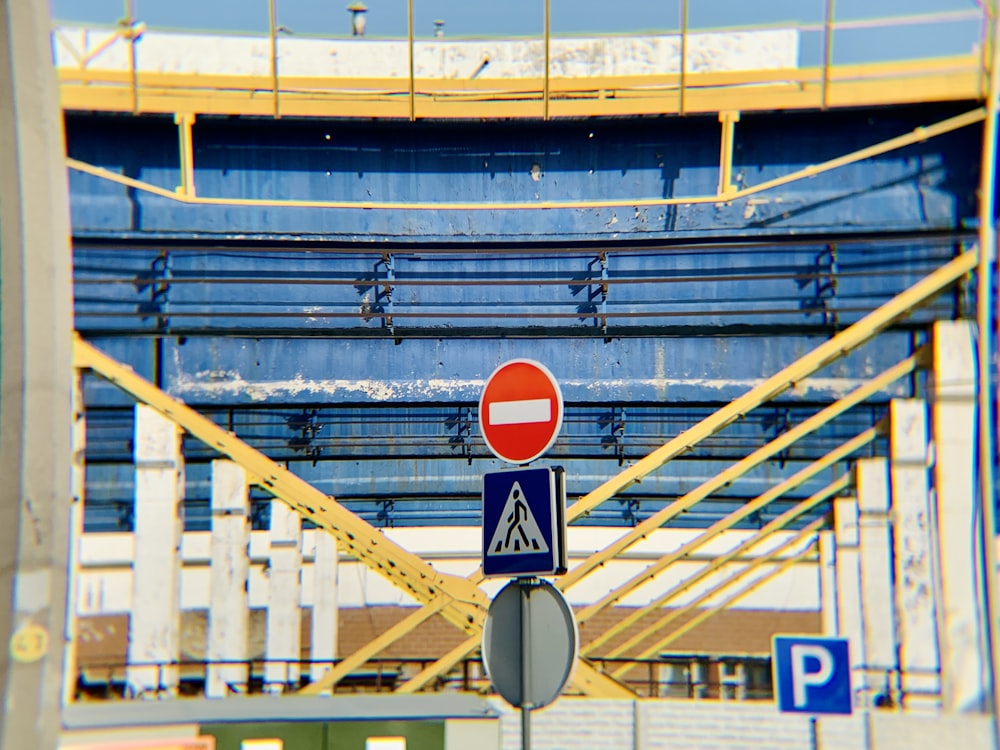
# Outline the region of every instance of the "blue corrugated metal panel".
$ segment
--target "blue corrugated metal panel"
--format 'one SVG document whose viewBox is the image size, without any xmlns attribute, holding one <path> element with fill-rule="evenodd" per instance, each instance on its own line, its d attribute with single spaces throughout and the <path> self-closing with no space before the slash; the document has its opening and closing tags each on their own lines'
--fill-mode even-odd
<svg viewBox="0 0 1000 750">
<path fill-rule="evenodd" d="M 470 201 L 475 202 L 660 198 L 713 194 L 718 182 L 719 125 L 714 118 L 689 118 L 594 122 L 522 123 L 374 123 L 201 119 L 195 126 L 195 172 L 199 195 L 236 198 L 371 201 Z M 971 128 L 729 204 L 516 211 L 426 211 L 188 206 L 72 171 L 70 179 L 74 232 L 79 236 L 344 238 L 377 241 L 670 238 L 870 230 L 954 229 L 974 215 L 977 131 Z M 734 176 L 746 186 L 904 133 L 956 113 L 955 107 L 929 106 L 866 111 L 749 116 L 739 123 L 734 160 Z M 70 116 L 67 129 L 69 155 L 172 190 L 178 183 L 176 132 L 163 119 Z"/>
<path fill-rule="evenodd" d="M 477 404 L 485 380 L 500 362 L 516 358 L 536 359 L 552 369 L 568 402 L 725 403 L 821 344 L 825 336 L 770 336 L 610 339 L 421 339 L 397 343 L 384 339 L 338 340 L 311 338 L 196 338 L 164 340 L 164 388 L 187 402 L 208 406 L 268 404 L 396 404 L 438 402 Z M 826 400 L 838 396 L 911 353 L 910 335 L 902 332 L 883 336 L 782 395 L 781 400 Z M 904 384 L 893 395 L 907 392 Z"/>
<path fill-rule="evenodd" d="M 490 455 L 477 432 L 473 408 L 411 407 L 311 409 L 307 410 L 264 408 L 212 412 L 215 420 L 325 492 L 380 526 L 425 523 L 477 524 L 481 474 L 501 468 L 501 463 Z M 568 405 L 565 428 L 545 459 L 566 466 L 568 493 L 572 499 L 590 490 L 708 414 L 710 407 L 614 407 L 595 405 Z M 600 507 L 586 522 L 626 526 L 713 476 L 719 471 L 815 412 L 820 407 L 800 405 L 759 409 Z M 133 425 L 130 409 L 94 409 L 88 413 L 87 529 L 114 530 L 131 527 L 133 480 L 130 462 Z M 688 526 L 728 511 L 747 498 L 756 496 L 872 425 L 886 410 L 884 405 L 851 411 L 714 494 L 713 499 L 677 522 Z M 210 461 L 217 453 L 188 437 L 182 445 L 186 459 L 185 523 L 190 530 L 209 525 Z M 826 470 L 788 494 L 790 499 L 805 497 L 830 481 L 839 469 Z M 259 504 L 255 506 L 255 523 L 266 526 Z"/>
<path fill-rule="evenodd" d="M 603 334 L 703 329 L 824 328 L 849 324 L 953 257 L 954 239 L 932 238 L 880 242 L 772 244 L 723 248 L 616 249 L 597 252 L 544 250 L 487 254 L 418 252 L 360 253 L 355 251 L 217 250 L 82 247 L 76 250 L 77 327 L 84 331 L 147 333 L 327 333 L 405 335 L 426 330 L 461 335 L 466 328 L 573 330 Z M 955 302 L 946 297 L 914 315 L 919 322 L 952 311 Z"/>
<path fill-rule="evenodd" d="M 418 406 L 310 408 L 235 408 L 207 413 L 220 425 L 277 461 L 336 461 L 351 460 L 378 461 L 412 459 L 458 459 L 470 463 L 492 458 L 479 432 L 476 406 L 457 404 L 453 406 Z M 599 459 L 619 464 L 636 461 L 711 414 L 712 407 L 644 406 L 620 403 L 610 404 L 567 404 L 560 438 L 548 454 L 552 458 L 576 458 Z M 685 460 L 737 460 L 820 410 L 818 406 L 794 405 L 762 407 L 685 453 Z M 131 409 L 89 409 L 88 414 L 87 462 L 130 462 L 132 454 L 133 422 Z M 885 403 L 855 409 L 821 428 L 778 456 L 776 463 L 816 459 L 875 423 L 885 411 Z M 189 438 L 183 444 L 187 461 L 207 461 L 218 456 L 212 448 Z"/>
<path fill-rule="evenodd" d="M 482 473 L 499 468 L 498 461 L 463 462 L 432 460 L 358 460 L 321 462 L 293 461 L 288 468 L 346 507 L 365 514 L 380 526 L 435 522 L 450 525 L 473 525 L 478 524 Z M 598 508 L 586 522 L 628 526 L 712 477 L 725 466 L 715 461 L 676 461 Z M 131 466 L 122 464 L 88 465 L 85 526 L 90 530 L 119 530 L 132 528 L 134 485 Z M 790 461 L 783 465 L 767 463 L 697 507 L 686 519 L 705 518 L 729 511 L 802 468 L 803 462 Z M 185 526 L 190 529 L 206 528 L 209 522 L 210 475 L 209 464 L 191 464 L 186 467 Z M 567 469 L 567 490 L 571 501 L 613 476 L 619 468 L 614 462 L 569 460 L 557 462 Z M 834 470 L 827 470 L 787 495 L 777 508 L 815 492 L 834 478 Z M 261 527 L 260 509 L 255 507 L 255 523 Z M 254 496 L 261 502 L 266 496 L 258 491 Z M 773 515 L 776 509 L 770 508 L 766 514 Z"/>
<path fill-rule="evenodd" d="M 105 353 L 119 361 L 127 364 L 140 375 L 150 381 L 157 381 L 156 351 L 159 346 L 154 339 L 113 337 L 92 340 L 92 342 Z M 84 402 L 89 407 L 93 405 L 108 406 L 132 406 L 135 402 L 116 386 L 97 376 L 88 375 L 83 380 Z"/>
<path fill-rule="evenodd" d="M 567 404 L 565 428 L 550 458 L 568 467 L 571 496 L 582 494 L 815 346 L 950 258 L 966 237 L 956 234 L 974 214 L 977 136 L 972 128 L 729 204 L 532 211 L 435 212 L 186 206 L 71 171 L 77 326 L 99 347 L 216 420 L 376 524 L 478 523 L 479 476 L 496 465 L 478 435 L 475 409 L 485 378 L 505 359 L 528 357 L 549 365 L 562 385 Z M 535 201 L 711 194 L 718 180 L 718 123 L 708 118 L 599 122 L 443 124 L 260 121 L 202 118 L 195 127 L 198 195 L 307 200 Z M 808 380 L 594 512 L 585 523 L 633 524 L 913 350 L 923 324 L 964 311 L 968 290 L 959 289 L 918 312 L 906 324 Z M 745 187 L 936 121 L 959 110 L 931 106 L 866 112 L 757 115 L 739 123 L 733 175 Z M 130 528 L 132 421 L 129 399 L 95 377 L 88 377 L 88 529 Z M 167 118 L 70 116 L 68 136 L 70 155 L 170 189 L 179 182 L 176 130 Z M 878 405 L 846 416 L 729 487 L 673 525 L 705 525 L 865 428 L 882 413 Z M 207 528 L 210 450 L 185 438 L 188 528 Z M 747 236 L 758 242 L 709 246 L 703 240 L 718 236 Z M 255 490 L 255 525 L 266 525 L 264 494 Z M 911 394 L 911 383 L 902 381 L 878 399 Z M 831 478 L 828 471 L 798 490 L 799 498 Z M 232 239 L 224 248 L 196 244 L 197 238 Z M 758 525 L 786 506 L 780 505 L 746 525 Z M 354 244 L 291 241 L 358 239 Z"/>
</svg>

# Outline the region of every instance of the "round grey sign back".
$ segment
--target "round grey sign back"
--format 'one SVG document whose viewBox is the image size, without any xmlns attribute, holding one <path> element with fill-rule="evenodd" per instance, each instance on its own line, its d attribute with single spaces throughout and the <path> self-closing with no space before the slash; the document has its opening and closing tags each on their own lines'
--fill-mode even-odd
<svg viewBox="0 0 1000 750">
<path fill-rule="evenodd" d="M 485 620 L 482 644 L 483 662 L 495 690 L 510 704 L 520 707 L 539 708 L 549 704 L 558 697 L 572 673 L 578 654 L 579 639 L 576 621 L 570 606 L 561 592 L 545 580 L 522 584 L 515 580 L 506 585 L 492 601 Z M 522 630 L 522 607 L 526 603 L 526 620 Z M 523 679 L 523 665 L 527 667 L 527 680 Z"/>
</svg>

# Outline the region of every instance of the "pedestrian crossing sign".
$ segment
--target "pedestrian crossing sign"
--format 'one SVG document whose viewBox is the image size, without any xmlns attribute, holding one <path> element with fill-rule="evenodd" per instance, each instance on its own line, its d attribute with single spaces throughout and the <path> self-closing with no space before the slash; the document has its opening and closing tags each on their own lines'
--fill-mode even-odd
<svg viewBox="0 0 1000 750">
<path fill-rule="evenodd" d="M 483 573 L 487 576 L 520 576 L 560 574 L 566 572 L 565 533 L 565 490 L 562 468 L 543 467 L 505 470 L 483 474 Z"/>
</svg>

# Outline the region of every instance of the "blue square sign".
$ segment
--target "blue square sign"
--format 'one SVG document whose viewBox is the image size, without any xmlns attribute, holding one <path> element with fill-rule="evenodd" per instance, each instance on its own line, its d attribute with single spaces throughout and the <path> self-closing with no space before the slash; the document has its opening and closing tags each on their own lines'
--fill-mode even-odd
<svg viewBox="0 0 1000 750">
<path fill-rule="evenodd" d="M 814 714 L 852 714 L 851 676 L 848 641 L 842 638 L 827 638 L 803 636 L 774 636 L 773 641 L 773 671 L 776 700 L 780 711 Z"/>
<path fill-rule="evenodd" d="M 564 493 L 561 469 L 542 467 L 505 470 L 483 474 L 483 572 L 485 576 L 515 576 L 550 575 L 565 572 Z"/>
</svg>

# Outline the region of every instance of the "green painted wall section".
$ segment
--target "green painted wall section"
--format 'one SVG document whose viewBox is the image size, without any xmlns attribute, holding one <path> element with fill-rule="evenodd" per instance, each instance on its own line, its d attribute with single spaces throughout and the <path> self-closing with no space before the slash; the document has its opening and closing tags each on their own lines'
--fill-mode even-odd
<svg viewBox="0 0 1000 750">
<path fill-rule="evenodd" d="M 366 740 L 371 737 L 405 737 L 407 750 L 445 750 L 445 722 L 439 721 L 402 721 L 334 722 L 320 723 L 310 722 L 203 725 L 200 733 L 216 737 L 216 750 L 241 750 L 241 742 L 251 739 L 280 739 L 284 743 L 282 750 L 365 750 Z"/>
</svg>

